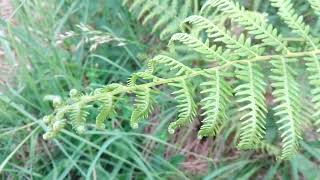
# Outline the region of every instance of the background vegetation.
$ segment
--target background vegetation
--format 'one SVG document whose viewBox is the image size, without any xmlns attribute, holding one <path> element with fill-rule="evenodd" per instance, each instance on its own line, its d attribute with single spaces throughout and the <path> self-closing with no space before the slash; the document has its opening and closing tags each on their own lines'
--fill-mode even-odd
<svg viewBox="0 0 320 180">
<path fill-rule="evenodd" d="M 319 135 L 312 129 L 305 128 L 305 140 L 298 155 L 290 161 L 278 162 L 272 154 L 277 148 L 267 152 L 245 151 L 237 151 L 236 146 L 239 126 L 235 117 L 229 121 L 227 130 L 214 138 L 196 139 L 200 121 L 195 121 L 190 127 L 179 130 L 175 135 L 169 135 L 167 130 L 168 123 L 176 117 L 173 98 L 164 94 L 157 96 L 158 105 L 154 113 L 137 130 L 132 130 L 129 124 L 132 100 L 123 96 L 117 112 L 108 122 L 105 130 L 94 129 L 94 121 L 90 121 L 91 127 L 82 135 L 77 135 L 72 129 L 66 130 L 54 140 L 46 141 L 42 138 L 45 128 L 40 118 L 52 110 L 49 100 L 56 96 L 67 97 L 70 89 L 74 88 L 88 93 L 94 89 L 113 82 L 126 82 L 131 73 L 141 70 L 146 60 L 166 48 L 167 42 L 166 37 L 153 27 L 152 21 L 144 24 L 118 0 L 54 0 L 50 1 L 36 0 L 15 0 L 12 5 L 14 10 L 9 20 L 0 20 L 1 29 L 0 40 L 3 61 L 14 70 L 10 70 L 10 76 L 2 75 L 0 101 L 0 179 L 157 179 L 294 179 L 319 179 L 320 148 Z M 270 13 L 270 21 L 281 27 L 282 32 L 288 31 L 275 14 L 275 10 L 267 2 L 258 0 L 252 1 L 241 1 L 249 10 L 257 10 Z M 272 143 L 278 136 L 273 118 L 268 118 L 268 140 Z M 300 14 L 310 16 L 309 6 L 305 1 L 293 0 Z M 183 62 L 197 63 L 197 56 L 182 57 Z M 312 19 L 307 19 L 320 29 L 320 22 Z M 200 8 L 194 7 L 189 12 L 196 12 Z M 96 114 L 92 113 L 88 118 L 93 120 Z M 204 1 L 194 1 L 200 6 Z"/>
</svg>

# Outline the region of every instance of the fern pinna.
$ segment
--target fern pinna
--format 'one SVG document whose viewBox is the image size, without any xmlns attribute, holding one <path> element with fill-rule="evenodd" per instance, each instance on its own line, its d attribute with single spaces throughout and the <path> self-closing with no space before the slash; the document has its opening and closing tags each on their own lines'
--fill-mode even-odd
<svg viewBox="0 0 320 180">
<path fill-rule="evenodd" d="M 176 13 L 174 18 L 160 15 L 162 6 L 158 5 L 157 1 L 131 0 L 125 0 L 123 4 L 128 4 L 131 10 L 136 12 L 146 22 L 156 18 L 154 30 L 163 25 L 162 33 L 167 34 L 172 29 L 182 28 L 182 32 L 173 34 L 169 42 L 170 49 L 182 46 L 200 55 L 209 67 L 204 68 L 196 67 L 190 67 L 170 56 L 170 51 L 164 55 L 157 55 L 148 62 L 146 70 L 132 74 L 127 85 L 111 84 L 97 90 L 91 94 L 79 94 L 75 89 L 70 92 L 70 100 L 64 103 L 59 101 L 54 103 L 56 108 L 53 113 L 43 118 L 48 125 L 48 131 L 43 137 L 48 138 L 55 137 L 61 129 L 65 128 L 67 120 L 71 118 L 71 123 L 78 133 L 85 131 L 85 124 L 88 113 L 86 109 L 91 103 L 97 103 L 101 106 L 96 121 L 97 127 L 104 128 L 104 122 L 110 115 L 114 111 L 117 97 L 123 94 L 135 94 L 134 108 L 131 118 L 131 127 L 137 128 L 140 120 L 148 118 L 155 105 L 154 92 L 160 85 L 171 86 L 174 90 L 172 94 L 176 98 L 178 111 L 177 120 L 169 124 L 169 132 L 174 133 L 176 129 L 187 125 L 198 116 L 202 120 L 199 130 L 199 137 L 214 137 L 222 130 L 230 119 L 228 111 L 236 106 L 240 114 L 241 127 L 238 148 L 243 149 L 272 149 L 270 145 L 265 143 L 266 125 L 266 117 L 268 109 L 272 108 L 277 122 L 278 128 L 281 133 L 282 149 L 278 156 L 282 159 L 290 159 L 298 150 L 299 142 L 302 138 L 302 130 L 304 118 L 301 114 L 302 105 L 297 78 L 299 73 L 294 66 L 298 63 L 305 64 L 311 89 L 310 93 L 316 110 L 314 114 L 315 125 L 320 127 L 320 59 L 319 38 L 313 36 L 309 26 L 304 22 L 303 17 L 295 11 L 290 0 L 270 0 L 270 4 L 276 8 L 279 16 L 292 31 L 291 33 L 302 38 L 303 42 L 299 48 L 290 45 L 278 29 L 269 23 L 266 15 L 249 11 L 238 3 L 231 0 L 207 0 L 199 10 L 200 14 L 187 17 L 188 13 L 171 10 L 177 7 L 180 1 L 162 1 L 169 6 L 171 2 L 170 13 Z M 227 17 L 231 25 L 242 27 L 243 31 L 238 34 L 233 33 L 224 23 L 215 24 L 207 13 L 213 11 Z M 272 87 L 273 103 L 266 103 L 265 95 L 268 87 Z M 310 7 L 315 10 L 315 14 L 319 14 L 319 5 L 318 1 L 309 0 Z M 196 102 L 196 95 L 202 98 L 200 102 Z M 199 77 L 202 82 L 194 81 L 195 77 Z M 270 70 L 265 70 L 265 66 L 271 66 Z M 177 17 L 185 19 L 176 21 Z M 203 112 L 198 115 L 199 109 Z M 167 70 L 165 74 L 163 70 Z"/>
<path fill-rule="evenodd" d="M 142 21 L 142 24 L 146 24 L 155 21 L 153 25 L 152 32 L 159 31 L 161 39 L 168 39 L 171 35 L 179 30 L 179 25 L 183 19 L 190 15 L 193 11 L 198 5 L 192 0 L 123 0 L 123 5 L 128 6 L 130 12 L 136 15 L 137 19 Z"/>
</svg>

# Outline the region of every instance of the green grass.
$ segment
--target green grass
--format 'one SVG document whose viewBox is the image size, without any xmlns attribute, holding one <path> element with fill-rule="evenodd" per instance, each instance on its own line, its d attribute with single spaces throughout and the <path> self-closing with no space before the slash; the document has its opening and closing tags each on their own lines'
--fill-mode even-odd
<svg viewBox="0 0 320 180">
<path fill-rule="evenodd" d="M 130 112 L 133 108 L 125 104 L 132 104 L 131 99 L 125 98 L 120 99 L 123 103 L 117 107 L 118 113 L 108 120 L 106 130 L 98 130 L 94 128 L 94 114 L 90 114 L 88 131 L 82 135 L 75 134 L 72 129 L 65 130 L 56 139 L 48 141 L 43 140 L 42 136 L 46 129 L 40 118 L 52 110 L 51 104 L 43 99 L 49 95 L 66 97 L 70 89 L 75 88 L 89 93 L 94 89 L 113 82 L 120 82 L 125 83 L 130 74 L 143 68 L 145 57 L 151 57 L 166 46 L 166 42 L 161 41 L 157 33 L 151 34 L 151 26 L 143 26 L 133 18 L 126 8 L 121 6 L 120 0 L 85 0 L 81 1 L 59 0 L 48 2 L 42 0 L 24 1 L 15 0 L 13 6 L 17 8 L 13 17 L 16 24 L 0 21 L 0 28 L 6 31 L 6 36 L 0 36 L 0 44 L 5 53 L 6 61 L 13 64 L 18 63 L 17 74 L 12 74 L 14 81 L 9 84 L 1 84 L 5 90 L 0 95 L 0 179 L 158 179 L 250 179 L 275 179 L 279 178 L 286 179 L 319 179 L 320 141 L 313 140 L 303 143 L 301 153 L 291 161 L 285 162 L 277 162 L 274 157 L 260 152 L 239 152 L 235 147 L 238 135 L 238 126 L 235 118 L 229 122 L 230 126 L 225 132 L 214 139 L 198 140 L 192 128 L 198 128 L 196 123 L 173 136 L 168 134 L 166 130 L 167 124 L 175 118 L 175 110 L 172 106 L 172 98 L 160 93 L 157 100 L 162 102 L 160 106 L 148 121 L 144 121 L 139 129 L 134 130 L 129 127 Z M 117 46 L 113 44 L 101 44 L 95 51 L 89 52 L 90 44 L 86 43 L 80 43 L 86 36 L 75 26 L 81 23 L 86 24 L 115 37 L 125 39 L 125 46 Z M 71 30 L 82 35 L 66 40 L 62 45 L 56 46 L 56 42 L 58 35 Z M 278 136 L 273 132 L 268 132 L 272 141 Z M 200 165 L 205 168 L 201 171 L 192 171 Z M 191 164 L 191 168 L 186 168 L 187 163 Z M 194 148 L 191 143 L 197 143 Z M 259 7 L 256 3 L 253 8 Z M 186 57 L 186 62 L 191 60 Z"/>
</svg>

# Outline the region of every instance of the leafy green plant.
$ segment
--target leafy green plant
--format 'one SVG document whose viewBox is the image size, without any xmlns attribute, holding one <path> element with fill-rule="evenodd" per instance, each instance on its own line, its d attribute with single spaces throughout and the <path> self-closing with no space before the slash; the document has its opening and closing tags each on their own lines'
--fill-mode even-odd
<svg viewBox="0 0 320 180">
<path fill-rule="evenodd" d="M 300 74 L 296 66 L 301 63 L 305 63 L 311 89 L 312 100 L 316 108 L 314 115 L 315 124 L 320 125 L 320 59 L 319 38 L 313 36 L 308 25 L 304 22 L 303 17 L 296 13 L 290 0 L 271 0 L 271 5 L 276 8 L 279 16 L 287 26 L 291 29 L 291 33 L 304 39 L 298 46 L 290 44 L 279 31 L 268 21 L 266 16 L 257 12 L 248 11 L 238 3 L 228 0 L 208 0 L 201 8 L 202 15 L 192 15 L 181 21 L 182 33 L 173 34 L 168 44 L 173 49 L 181 45 L 201 55 L 207 63 L 207 67 L 190 67 L 168 55 L 159 55 L 149 60 L 145 71 L 134 73 L 130 79 L 128 85 L 114 83 L 98 89 L 89 94 L 82 94 L 75 90 L 70 90 L 70 98 L 64 102 L 59 99 L 53 100 L 54 112 L 43 119 L 49 124 L 48 131 L 43 137 L 47 139 L 55 137 L 65 126 L 68 118 L 78 133 L 84 133 L 86 117 L 89 113 L 88 108 L 90 104 L 100 104 L 97 126 L 102 127 L 103 122 L 114 109 L 118 97 L 124 94 L 135 94 L 134 110 L 131 117 L 131 126 L 137 129 L 139 120 L 147 118 L 154 106 L 153 93 L 161 84 L 174 89 L 172 93 L 177 102 L 178 114 L 177 120 L 171 123 L 168 129 L 169 133 L 174 133 L 176 129 L 187 125 L 194 120 L 198 113 L 197 107 L 201 105 L 203 121 L 199 132 L 199 137 L 214 136 L 218 134 L 228 119 L 228 111 L 236 107 L 241 115 L 240 141 L 238 145 L 239 149 L 257 149 L 265 146 L 264 138 L 266 131 L 266 116 L 269 105 L 273 110 L 281 133 L 282 145 L 281 159 L 289 159 L 297 153 L 301 139 L 304 119 L 299 85 L 297 78 Z M 231 26 L 244 28 L 240 34 L 236 35 L 220 24 L 212 23 L 204 14 L 212 10 L 218 12 L 227 17 L 231 22 Z M 148 12 L 145 22 L 162 12 L 152 3 L 152 11 L 145 11 L 149 4 L 144 1 L 133 1 L 130 6 L 132 10 L 142 6 L 140 10 L 140 17 Z M 275 105 L 266 104 L 265 95 L 267 86 L 271 86 Z M 160 16 L 159 25 L 169 22 L 170 17 Z M 310 4 L 317 12 L 319 3 L 310 0 Z M 202 98 L 200 103 L 195 102 L 196 94 Z M 271 67 L 270 72 L 263 71 L 263 67 Z M 201 83 L 198 88 L 199 82 L 192 79 L 200 79 Z M 233 107 L 229 104 L 238 104 Z M 161 30 L 166 34 L 167 30 Z M 179 26 L 174 23 L 175 28 Z"/>
</svg>

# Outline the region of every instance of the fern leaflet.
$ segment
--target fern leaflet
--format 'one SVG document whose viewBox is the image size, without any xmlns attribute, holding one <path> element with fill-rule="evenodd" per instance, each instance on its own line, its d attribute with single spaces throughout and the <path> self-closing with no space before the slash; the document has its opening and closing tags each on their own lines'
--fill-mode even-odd
<svg viewBox="0 0 320 180">
<path fill-rule="evenodd" d="M 155 57 L 150 61 L 150 63 L 157 64 L 162 64 L 167 67 L 171 69 L 169 70 L 174 70 L 178 71 L 176 73 L 177 76 L 184 74 L 189 74 L 194 72 L 194 70 L 185 65 L 178 61 L 170 57 L 162 55 L 159 55 Z"/>
<path fill-rule="evenodd" d="M 311 5 L 311 6 L 314 10 L 316 14 L 320 16 L 320 1 L 318 0 L 308 0 Z"/>
<path fill-rule="evenodd" d="M 106 128 L 105 127 L 105 123 L 104 125 L 105 120 L 109 117 L 114 110 L 113 100 L 113 96 L 110 94 L 106 94 L 105 97 L 101 98 L 100 101 L 102 104 L 100 108 L 99 109 L 99 113 L 96 118 L 96 127 L 102 129 Z"/>
<path fill-rule="evenodd" d="M 184 18 L 191 14 L 193 5 L 193 1 L 191 0 L 133 0 L 124 0 L 122 5 L 127 5 L 130 11 L 136 11 L 138 15 L 137 16 L 138 20 L 143 20 L 143 24 L 152 23 L 154 19 L 155 21 L 153 25 L 152 32 L 159 31 L 161 30 L 160 37 L 162 39 L 166 39 L 170 37 L 174 33 L 178 31 L 179 25 Z"/>
<path fill-rule="evenodd" d="M 199 137 L 210 136 L 212 137 L 218 134 L 224 122 L 227 118 L 226 111 L 227 105 L 230 101 L 229 99 L 232 95 L 230 86 L 226 83 L 222 76 L 220 71 L 216 69 L 215 74 L 210 75 L 210 80 L 201 84 L 203 91 L 202 89 L 201 93 L 207 96 L 201 100 L 202 105 L 203 104 L 202 108 L 204 111 L 202 115 L 206 117 L 202 121 L 203 124 L 200 129 L 198 133 Z"/>
<path fill-rule="evenodd" d="M 213 47 L 209 48 L 206 44 L 202 43 L 201 41 L 194 37 L 188 34 L 184 33 L 175 33 L 171 38 L 169 45 L 172 45 L 175 41 L 179 41 L 180 42 L 197 52 L 206 56 L 207 59 L 209 59 L 213 58 L 223 62 L 228 62 L 227 52 L 223 52 L 222 49 L 222 48 Z"/>
<path fill-rule="evenodd" d="M 178 119 L 174 122 L 170 123 L 168 130 L 169 133 L 172 134 L 174 133 L 176 128 L 183 126 L 184 126 L 190 123 L 196 115 L 196 105 L 193 99 L 193 96 L 190 87 L 191 86 L 187 84 L 187 82 L 183 80 L 183 81 L 178 83 L 172 84 L 175 86 L 180 89 L 172 93 L 172 94 L 176 96 L 175 99 L 176 99 L 178 103 L 177 108 L 178 106 Z"/>
<path fill-rule="evenodd" d="M 210 7 L 216 8 L 220 11 L 230 16 L 232 20 L 238 23 L 246 29 L 251 34 L 255 36 L 255 38 L 260 40 L 264 43 L 261 45 L 275 47 L 277 51 L 282 51 L 289 52 L 287 45 L 282 39 L 282 35 L 278 35 L 278 31 L 272 25 L 267 23 L 266 19 L 256 15 L 251 12 L 246 11 L 243 7 L 238 4 L 240 3 L 235 3 L 231 0 L 208 0 L 203 7 L 203 9 Z"/>
<path fill-rule="evenodd" d="M 85 127 L 86 119 L 89 113 L 90 112 L 86 111 L 84 106 L 80 104 L 76 104 L 75 106 L 71 108 L 70 113 L 70 117 L 73 128 L 75 129 L 77 133 L 81 134 L 85 132 Z"/>
<path fill-rule="evenodd" d="M 145 87 L 143 88 L 139 88 L 134 91 L 134 92 L 136 95 L 134 107 L 134 109 L 131 116 L 130 124 L 132 128 L 138 128 L 138 121 L 140 121 L 142 119 L 147 118 L 151 111 L 153 111 L 153 101 L 150 88 Z"/>
<path fill-rule="evenodd" d="M 313 95 L 312 102 L 314 103 L 316 112 L 315 113 L 313 116 L 316 120 L 316 126 L 318 126 L 318 132 L 320 132 L 320 77 L 320 60 L 319 56 L 314 55 L 312 56 L 303 58 L 308 62 L 306 62 L 307 68 L 310 74 L 308 78 L 309 78 L 309 82 L 313 88 L 311 91 L 312 95 Z"/>
<path fill-rule="evenodd" d="M 297 83 L 294 77 L 295 71 L 286 63 L 284 58 L 278 59 L 271 62 L 274 68 L 272 69 L 273 75 L 270 77 L 273 81 L 272 86 L 276 89 L 272 92 L 275 97 L 275 103 L 279 103 L 274 109 L 276 117 L 277 116 L 280 118 L 277 122 L 280 126 L 279 130 L 283 131 L 282 136 L 283 146 L 281 158 L 286 159 L 292 157 L 296 152 L 299 145 L 299 141 L 301 137 L 301 117 L 299 117 L 300 110 L 299 93 L 299 88 Z"/>
<path fill-rule="evenodd" d="M 235 75 L 244 82 L 235 88 L 236 95 L 238 98 L 237 102 L 246 104 L 238 110 L 246 113 L 239 119 L 243 121 L 240 133 L 240 141 L 238 146 L 243 149 L 249 149 L 260 143 L 265 133 L 265 115 L 267 112 L 264 95 L 266 83 L 264 82 L 263 77 L 260 66 L 255 65 L 249 62 L 248 61 L 247 65 L 237 65 L 238 69 Z"/>
<path fill-rule="evenodd" d="M 310 27 L 304 23 L 303 18 L 303 17 L 298 15 L 293 8 L 293 6 L 291 2 L 291 0 L 270 0 L 272 5 L 273 6 L 279 8 L 278 14 L 284 21 L 293 31 L 301 36 L 305 39 L 306 39 L 309 44 L 313 46 L 312 47 L 316 49 L 317 48 L 316 44 L 310 35 Z"/>
</svg>

